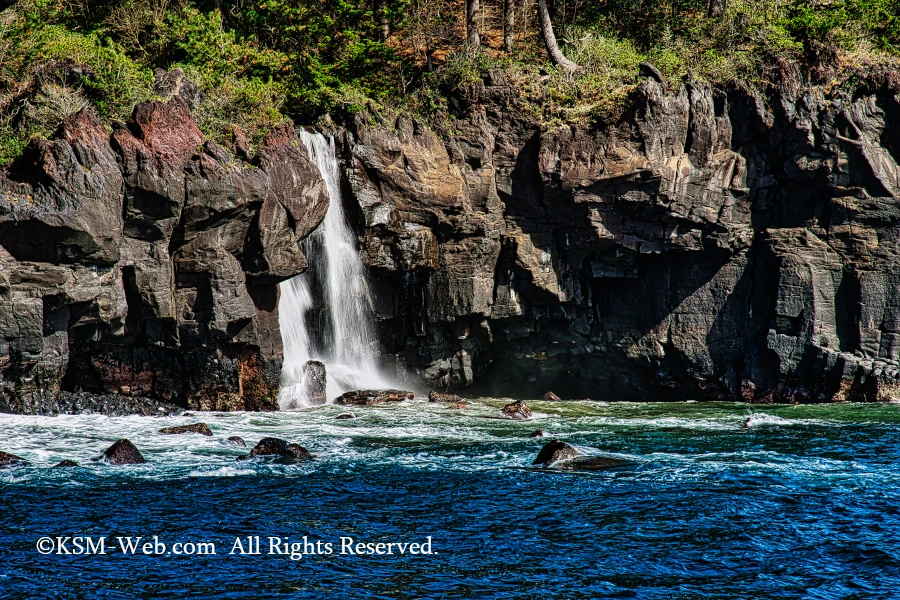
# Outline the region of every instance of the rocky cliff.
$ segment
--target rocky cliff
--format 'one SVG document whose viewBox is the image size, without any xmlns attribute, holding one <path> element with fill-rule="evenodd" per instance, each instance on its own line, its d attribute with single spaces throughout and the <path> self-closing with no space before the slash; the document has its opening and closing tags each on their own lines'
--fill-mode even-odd
<svg viewBox="0 0 900 600">
<path fill-rule="evenodd" d="M 113 125 L 110 132 L 86 110 L 66 119 L 53 140 L 33 143 L 26 153 L 0 181 L 0 411 L 56 413 L 59 391 L 86 392 L 148 397 L 190 408 L 276 410 L 282 347 L 277 318 L 277 283 L 306 269 L 298 244 L 323 218 L 329 202 L 324 183 L 291 126 L 275 130 L 264 139 L 251 160 L 243 143 L 229 151 L 203 138 L 183 98 L 137 105 L 131 123 Z"/>
<path fill-rule="evenodd" d="M 900 84 L 893 75 L 871 76 L 855 92 L 795 85 L 769 97 L 741 90 L 716 90 L 694 80 L 670 85 L 647 65 L 646 76 L 621 115 L 590 128 L 540 125 L 519 103 L 514 87 L 496 75 L 450 99 L 452 118 L 437 130 L 407 116 L 386 117 L 373 108 L 341 118 L 335 126 L 347 205 L 369 273 L 386 363 L 433 386 L 534 398 L 551 388 L 564 397 L 604 399 L 678 399 L 772 401 L 900 400 L 900 167 Z M 298 244 L 322 219 L 329 203 L 323 181 L 291 127 L 272 131 L 252 158 L 238 131 L 230 150 L 205 140 L 190 117 L 189 98 L 138 105 L 131 122 L 107 129 L 86 111 L 65 120 L 54 140 L 34 143 L 0 183 L 0 411 L 55 412 L 59 392 L 132 395 L 198 409 L 275 409 L 281 359 L 276 285 L 307 266 Z"/>
<path fill-rule="evenodd" d="M 792 85 L 769 97 L 740 90 L 722 91 L 691 81 L 670 85 L 647 65 L 645 77 L 622 116 L 593 128 L 539 126 L 518 103 L 514 88 L 497 75 L 449 100 L 455 114 L 437 134 L 409 117 L 386 118 L 373 109 L 349 118 L 340 136 L 349 210 L 356 216 L 362 252 L 370 268 L 384 348 L 394 359 L 434 385 L 535 398 L 550 388 L 564 396 L 603 399 L 676 399 L 776 401 L 900 400 L 900 209 L 900 86 L 895 75 L 872 75 L 856 92 Z"/>
</svg>

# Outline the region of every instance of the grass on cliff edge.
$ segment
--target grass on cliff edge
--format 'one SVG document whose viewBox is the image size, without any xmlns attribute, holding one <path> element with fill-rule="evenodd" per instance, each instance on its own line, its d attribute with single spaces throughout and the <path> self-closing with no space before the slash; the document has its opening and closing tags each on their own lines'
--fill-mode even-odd
<svg viewBox="0 0 900 600">
<path fill-rule="evenodd" d="M 583 68 L 572 76 L 550 65 L 537 30 L 533 2 L 517 2 L 514 52 L 502 50 L 501 0 L 482 0 L 482 47 L 476 52 L 464 46 L 463 0 L 343 0 L 337 3 L 318 0 L 263 0 L 251 3 L 234 0 L 20 0 L 0 14 L 0 165 L 18 157 L 30 139 L 48 137 L 65 117 L 89 105 L 106 123 L 127 119 L 136 103 L 154 98 L 153 70 L 180 67 L 200 86 L 203 98 L 193 114 L 207 137 L 226 144 L 232 124 L 240 126 L 255 140 L 287 118 L 306 123 L 331 112 L 355 112 L 371 102 L 390 111 L 409 111 L 435 123 L 449 124 L 450 99 L 471 96 L 490 71 L 499 72 L 517 89 L 519 106 L 540 122 L 591 124 L 615 114 L 638 82 L 638 64 L 645 59 L 653 64 L 672 82 L 688 76 L 713 83 L 766 90 L 782 85 L 787 72 L 803 83 L 832 85 L 852 81 L 852 70 L 893 63 L 900 47 L 900 0 L 728 0 L 721 16 L 710 16 L 708 0 L 551 0 L 555 27 L 564 52 Z"/>
</svg>

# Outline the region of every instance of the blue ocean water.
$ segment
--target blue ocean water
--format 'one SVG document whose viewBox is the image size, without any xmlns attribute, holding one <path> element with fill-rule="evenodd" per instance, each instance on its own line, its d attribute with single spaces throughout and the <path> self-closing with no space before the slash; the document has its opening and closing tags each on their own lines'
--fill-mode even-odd
<svg viewBox="0 0 900 600">
<path fill-rule="evenodd" d="M 652 403 L 531 403 L 537 418 L 526 423 L 496 419 L 504 400 L 482 399 L 463 412 L 417 400 L 398 405 L 355 409 L 356 420 L 333 420 L 342 409 L 331 406 L 280 414 L 221 413 L 168 418 L 80 416 L 46 417 L 0 416 L 0 449 L 26 457 L 33 466 L 0 470 L 0 596 L 14 598 L 320 598 L 325 596 L 363 598 L 900 598 L 900 405 L 852 405 L 756 407 L 736 404 Z M 587 453 L 625 458 L 631 466 L 591 473 L 550 473 L 530 466 L 541 445 L 555 436 Z M 241 435 L 251 444 L 268 435 L 299 443 L 319 455 L 313 463 L 282 465 L 235 462 L 242 451 L 221 443 L 226 436 Z M 43 536 L 106 536 L 107 555 L 41 555 L 35 545 Z M 340 538 L 352 537 L 355 543 L 424 542 L 430 535 L 432 555 L 340 555 Z M 134 441 L 149 463 L 138 466 L 113 466 L 89 461 L 121 436 Z M 300 543 L 304 538 L 333 544 L 333 554 L 309 554 L 297 559 L 269 552 L 269 537 Z M 114 540 L 118 536 L 165 543 L 166 553 L 122 554 Z M 158 428 L 198 421 L 208 422 L 215 436 L 161 436 Z M 173 544 L 213 542 L 216 555 L 175 556 Z M 260 536 L 260 555 L 229 554 L 237 537 L 247 551 L 246 536 Z M 70 470 L 47 468 L 66 457 L 83 464 Z M 527 438 L 536 427 L 546 430 L 550 438 Z"/>
</svg>

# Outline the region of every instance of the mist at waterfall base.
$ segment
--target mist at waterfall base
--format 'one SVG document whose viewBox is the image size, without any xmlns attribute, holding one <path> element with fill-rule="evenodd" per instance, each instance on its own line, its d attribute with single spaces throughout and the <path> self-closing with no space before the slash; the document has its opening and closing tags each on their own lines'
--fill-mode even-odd
<svg viewBox="0 0 900 600">
<path fill-rule="evenodd" d="M 364 267 L 357 250 L 354 237 L 344 215 L 340 189 L 340 173 L 333 142 L 321 134 L 300 130 L 300 136 L 311 158 L 318 168 L 326 184 L 330 202 L 326 216 L 318 228 L 300 244 L 309 265 L 307 271 L 282 284 L 279 311 L 284 347 L 284 360 L 279 401 L 282 409 L 306 407 L 323 403 L 315 397 L 315 383 L 307 374 L 306 361 L 317 360 L 325 364 L 328 401 L 350 390 L 392 387 L 387 379 L 380 374 L 377 363 L 377 344 L 373 330 L 371 301 Z"/>
<path fill-rule="evenodd" d="M 262 598 L 548 598 L 896 598 L 900 582 L 900 405 L 751 406 L 728 404 L 559 402 L 529 402 L 537 416 L 532 422 L 496 419 L 504 399 L 471 400 L 465 412 L 419 398 L 390 406 L 354 407 L 357 420 L 334 420 L 344 408 L 330 405 L 292 412 L 202 414 L 214 435 L 160 436 L 158 428 L 190 422 L 198 417 L 1 416 L 2 448 L 32 461 L 29 467 L 0 470 L 0 596 L 12 598 Z M 34 545 L 41 536 L 158 536 L 163 543 L 214 541 L 218 554 L 206 556 L 145 555 L 63 556 L 38 554 Z M 362 542 L 418 542 L 432 536 L 433 556 L 308 555 L 299 560 L 267 553 L 268 536 L 338 542 L 343 535 Z M 625 458 L 632 466 L 592 473 L 549 473 L 530 466 L 546 439 L 527 437 L 538 427 L 585 452 Z M 221 440 L 239 434 L 251 444 L 268 435 L 299 443 L 317 455 L 316 461 L 286 465 L 234 461 L 247 450 L 228 447 Z M 148 460 L 143 466 L 114 466 L 90 461 L 121 436 L 132 440 Z M 236 537 L 263 536 L 262 556 L 229 555 Z M 69 469 L 48 468 L 66 457 L 83 466 Z"/>
</svg>

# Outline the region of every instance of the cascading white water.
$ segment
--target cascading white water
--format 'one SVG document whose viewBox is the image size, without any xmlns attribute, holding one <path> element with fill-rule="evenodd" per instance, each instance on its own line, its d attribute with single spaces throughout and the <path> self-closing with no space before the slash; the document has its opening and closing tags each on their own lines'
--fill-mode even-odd
<svg viewBox="0 0 900 600">
<path fill-rule="evenodd" d="M 300 244 L 309 264 L 307 271 L 282 284 L 279 310 L 284 346 L 284 360 L 279 402 L 282 408 L 310 406 L 322 402 L 310 397 L 310 384 L 306 375 L 306 363 L 310 360 L 318 360 L 325 364 L 327 381 L 326 396 L 331 400 L 347 391 L 354 389 L 391 387 L 377 369 L 377 344 L 373 331 L 373 316 L 365 269 L 356 249 L 354 237 L 344 215 L 340 190 L 340 174 L 332 139 L 327 139 L 321 134 L 301 131 L 300 136 L 313 162 L 317 165 L 326 184 L 330 202 L 325 218 L 316 230 Z"/>
</svg>

